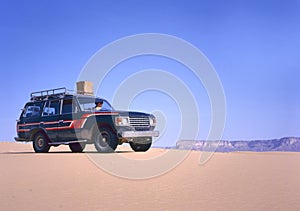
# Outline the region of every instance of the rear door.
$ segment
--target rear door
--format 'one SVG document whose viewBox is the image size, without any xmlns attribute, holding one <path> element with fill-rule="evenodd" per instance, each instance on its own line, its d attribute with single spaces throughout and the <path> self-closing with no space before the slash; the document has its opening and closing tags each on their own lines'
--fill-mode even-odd
<svg viewBox="0 0 300 211">
<path fill-rule="evenodd" d="M 80 109 L 75 98 L 71 97 L 62 100 L 61 111 L 58 128 L 57 133 L 58 131 L 58 139 L 61 141 L 68 141 L 77 140 L 76 131 L 75 132 L 76 129 L 77 121 L 81 119 L 81 116 Z"/>
<path fill-rule="evenodd" d="M 41 102 L 32 102 L 27 104 L 24 111 L 20 117 L 20 119 L 17 130 L 19 137 L 29 140 L 31 135 L 31 131 L 35 129 L 40 127 L 41 117 L 42 110 L 44 105 L 44 102 L 40 101 Z"/>
<path fill-rule="evenodd" d="M 58 135 L 57 131 L 58 131 L 59 122 L 60 118 L 60 100 L 56 100 L 58 99 L 54 100 L 51 100 L 47 101 L 44 107 L 40 124 L 40 126 L 44 128 L 47 132 L 47 134 L 50 140 L 53 141 L 57 141 Z"/>
</svg>

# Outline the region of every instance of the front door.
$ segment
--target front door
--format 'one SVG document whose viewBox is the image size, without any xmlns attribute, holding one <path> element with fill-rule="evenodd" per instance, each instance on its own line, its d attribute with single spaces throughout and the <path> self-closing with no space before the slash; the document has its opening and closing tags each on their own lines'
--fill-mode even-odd
<svg viewBox="0 0 300 211">
<path fill-rule="evenodd" d="M 61 113 L 59 121 L 58 130 L 57 129 L 58 140 L 63 141 L 73 141 L 78 139 L 76 135 L 76 129 L 77 121 L 81 119 L 81 115 L 79 111 L 80 110 L 77 104 L 75 99 L 72 98 L 62 99 Z"/>
</svg>

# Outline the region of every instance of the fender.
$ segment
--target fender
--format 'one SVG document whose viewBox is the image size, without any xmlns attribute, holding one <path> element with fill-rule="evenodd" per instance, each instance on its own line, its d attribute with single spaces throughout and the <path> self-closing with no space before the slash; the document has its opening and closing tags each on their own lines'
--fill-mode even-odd
<svg viewBox="0 0 300 211">
<path fill-rule="evenodd" d="M 84 114 L 82 117 L 83 120 L 81 128 L 84 129 L 89 129 L 93 128 L 94 125 L 103 126 L 104 126 L 108 127 L 112 129 L 115 128 L 114 125 L 114 117 L 120 114 L 117 112 L 98 112 L 100 113 L 88 114 Z M 115 131 L 115 130 L 116 129 L 112 130 Z"/>
<path fill-rule="evenodd" d="M 43 132 L 47 137 L 47 132 L 44 128 L 38 127 L 39 128 L 34 128 L 30 130 L 30 141 L 33 141 L 34 137 L 38 132 Z"/>
</svg>

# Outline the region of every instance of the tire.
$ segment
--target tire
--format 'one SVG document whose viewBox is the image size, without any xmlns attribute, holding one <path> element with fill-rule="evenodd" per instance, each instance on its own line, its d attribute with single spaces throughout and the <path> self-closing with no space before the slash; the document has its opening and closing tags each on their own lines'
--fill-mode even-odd
<svg viewBox="0 0 300 211">
<path fill-rule="evenodd" d="M 130 142 L 130 145 L 133 151 L 134 150 L 136 152 L 144 152 L 148 150 L 149 150 L 150 146 L 151 148 L 152 142 L 145 144 L 133 143 L 135 142 Z"/>
<path fill-rule="evenodd" d="M 45 153 L 49 151 L 50 147 L 49 143 L 49 139 L 46 134 L 43 133 L 43 132 L 39 132 L 34 136 L 33 145 L 34 151 L 37 153 Z"/>
<path fill-rule="evenodd" d="M 83 151 L 86 145 L 86 143 L 71 143 L 70 145 L 69 143 L 69 148 L 70 148 L 72 152 L 78 153 Z"/>
<path fill-rule="evenodd" d="M 106 128 L 100 128 L 100 132 L 99 129 L 96 129 L 96 131 L 94 135 L 94 144 L 97 151 L 103 153 L 109 153 L 114 152 L 118 145 L 118 139 L 117 135 L 113 133 L 110 129 Z"/>
</svg>

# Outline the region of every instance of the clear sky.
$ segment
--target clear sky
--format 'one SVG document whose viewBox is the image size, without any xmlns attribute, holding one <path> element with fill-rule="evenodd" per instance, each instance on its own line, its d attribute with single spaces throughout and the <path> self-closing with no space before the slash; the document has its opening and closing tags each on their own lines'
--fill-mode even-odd
<svg viewBox="0 0 300 211">
<path fill-rule="evenodd" d="M 125 36 L 143 33 L 161 33 L 176 36 L 189 42 L 201 50 L 208 58 L 215 68 L 223 85 L 227 104 L 227 119 L 223 139 L 229 140 L 278 138 L 286 136 L 300 136 L 300 91 L 299 87 L 300 69 L 300 1 L 258 0 L 238 1 L 240 0 L 176 1 L 155 0 L 149 1 L 30 1 L 12 1 L 0 1 L 0 47 L 1 91 L 0 120 L 1 128 L 0 141 L 12 141 L 16 133 L 15 127 L 20 111 L 32 91 L 65 86 L 72 89 L 83 67 L 92 55 L 104 46 Z M 126 61 L 116 67 L 107 77 L 100 95 L 111 100 L 116 85 L 129 75 L 146 69 L 161 69 L 170 72 L 183 80 L 191 90 L 200 106 L 201 125 L 199 138 L 205 138 L 209 127 L 210 109 L 209 102 L 204 89 L 182 65 L 170 60 L 153 56 L 145 56 Z M 177 139 L 170 135 L 179 128 L 180 117 L 171 115 L 178 110 L 175 102 L 168 96 L 156 92 L 140 94 L 132 104 L 132 109 L 150 111 L 163 110 L 168 121 L 166 132 L 170 139 Z M 153 103 L 155 97 L 161 100 Z M 161 141 L 161 145 L 170 143 Z"/>
</svg>

